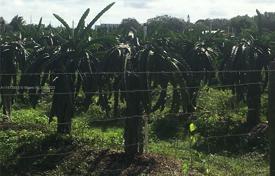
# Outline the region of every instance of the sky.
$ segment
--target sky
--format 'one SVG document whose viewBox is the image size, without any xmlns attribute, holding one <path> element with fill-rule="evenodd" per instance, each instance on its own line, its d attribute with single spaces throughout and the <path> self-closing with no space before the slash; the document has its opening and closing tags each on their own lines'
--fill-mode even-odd
<svg viewBox="0 0 275 176">
<path fill-rule="evenodd" d="M 188 14 L 190 15 L 192 23 L 199 19 L 214 18 L 231 18 L 238 15 L 247 15 L 252 16 L 256 14 L 255 10 L 258 9 L 262 12 L 268 11 L 269 12 L 275 11 L 275 0 L 0 0 L 0 16 L 3 16 L 5 20 L 9 22 L 15 15 L 23 16 L 27 23 L 38 23 L 40 17 L 43 17 L 43 23 L 55 25 L 55 26 L 61 24 L 51 15 L 54 13 L 58 14 L 71 24 L 73 21 L 77 22 L 83 13 L 89 7 L 91 11 L 87 21 L 92 19 L 96 14 L 111 2 L 116 2 L 116 4 L 99 20 L 97 24 L 104 23 L 120 23 L 123 18 L 135 18 L 141 23 L 146 22 L 147 19 L 161 15 L 168 15 L 186 19 Z"/>
</svg>

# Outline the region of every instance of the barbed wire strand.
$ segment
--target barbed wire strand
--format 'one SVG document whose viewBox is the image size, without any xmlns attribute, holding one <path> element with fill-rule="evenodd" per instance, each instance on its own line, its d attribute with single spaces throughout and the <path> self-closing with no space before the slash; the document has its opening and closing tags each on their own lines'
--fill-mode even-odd
<svg viewBox="0 0 275 176">
<path fill-rule="evenodd" d="M 116 121 L 129 119 L 134 118 L 142 117 L 144 116 L 151 117 L 156 115 L 160 117 L 173 116 L 185 116 L 190 115 L 193 113 L 183 112 L 174 113 L 170 112 L 172 113 L 165 113 L 161 115 L 156 114 L 152 114 L 148 115 L 149 114 L 139 115 L 123 116 L 108 118 L 110 119 L 103 119 L 89 120 L 89 123 L 106 122 Z M 62 123 L 55 123 L 58 125 L 66 125 L 74 123 L 72 122 L 66 122 Z M 200 111 L 200 113 L 212 113 L 209 111 Z M 27 125 L 33 125 L 33 123 L 24 123 L 24 125 L 26 125 L 28 127 Z M 39 127 L 41 126 L 40 124 Z M 186 118 L 188 118 L 187 116 Z"/>
<path fill-rule="evenodd" d="M 219 70 L 221 71 L 217 70 L 207 70 L 189 71 L 176 71 L 172 72 L 166 71 L 156 71 L 134 72 L 127 71 L 123 72 L 81 72 L 83 73 L 75 72 L 68 72 L 60 73 L 62 72 L 53 73 L 55 72 L 49 73 L 42 72 L 40 73 L 21 73 L 23 72 L 15 73 L 0 73 L 0 76 L 15 76 L 19 75 L 26 76 L 30 76 L 34 75 L 38 76 L 43 75 L 74 75 L 78 74 L 87 75 L 108 75 L 127 74 L 178 74 L 191 73 L 195 74 L 204 73 L 243 73 L 262 72 L 274 72 L 275 70 L 269 70 L 264 69 L 260 70 Z"/>
<path fill-rule="evenodd" d="M 149 92 L 164 91 L 168 91 L 168 89 L 157 88 L 155 89 L 145 89 L 127 90 L 123 90 L 105 91 L 90 91 L 84 92 L 82 93 L 98 95 L 104 94 L 121 93 L 136 93 Z M 73 94 L 73 95 L 77 92 L 56 92 L 52 91 L 53 92 L 30 93 L 26 93 L 28 92 L 22 93 L 1 93 L 0 91 L 0 95 L 10 96 L 17 95 L 25 95 L 23 94 L 30 95 L 52 95 L 50 94 L 57 95 L 69 95 Z M 234 84 L 222 85 L 212 86 L 208 86 L 208 88 L 221 88 L 236 87 L 254 85 L 263 85 L 263 83 L 257 82 L 253 83 Z M 190 86 L 192 87 L 174 88 L 170 89 L 173 90 L 181 90 L 194 89 L 198 89 L 203 87 L 201 86 Z M 0 88 L 0 89 L 8 91 L 9 90 L 15 90 L 15 88 L 11 88 L 5 87 L 4 88 Z"/>
</svg>

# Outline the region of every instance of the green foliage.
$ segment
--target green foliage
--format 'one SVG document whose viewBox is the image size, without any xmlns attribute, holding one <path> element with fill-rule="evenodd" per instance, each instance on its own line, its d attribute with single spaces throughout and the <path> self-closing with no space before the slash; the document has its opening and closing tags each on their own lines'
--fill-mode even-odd
<svg viewBox="0 0 275 176">
<path fill-rule="evenodd" d="M 5 169 L 9 169 L 15 172 L 34 171 L 37 173 L 46 174 L 45 172 L 58 175 L 70 172 L 72 167 L 76 170 L 72 173 L 85 173 L 88 171 L 86 165 L 90 157 L 93 157 L 92 151 L 107 149 L 122 151 L 123 147 L 123 129 L 114 127 L 103 130 L 100 128 L 90 128 L 87 117 L 82 115 L 73 120 L 72 132 L 72 136 L 62 136 L 54 134 L 55 128 L 42 129 L 38 128 L 29 128 L 25 125 L 25 129 L 20 129 L 16 128 L 4 131 L 0 131 L 0 159 L 1 171 L 5 173 Z M 181 139 L 165 141 L 151 138 L 149 145 L 149 152 L 151 153 L 164 155 L 182 160 L 182 169 L 184 173 L 194 173 L 197 175 L 225 175 L 229 172 L 236 175 L 242 174 L 247 175 L 255 174 L 259 171 L 266 173 L 268 172 L 268 164 L 264 155 L 257 153 L 236 154 L 232 155 L 227 153 L 213 154 L 207 154 L 190 147 L 190 141 Z M 44 114 L 38 109 L 37 111 L 28 109 L 23 110 L 14 111 L 14 117 L 17 125 L 30 124 L 36 125 L 38 122 L 42 124 L 46 123 Z M 210 96 L 217 96 L 216 100 L 220 100 L 219 103 L 222 103 L 221 97 L 230 97 L 230 92 L 225 93 L 217 90 L 212 90 L 205 94 L 204 101 Z M 207 106 L 218 106 L 215 100 L 211 100 Z M 197 130 L 192 132 L 201 131 L 201 126 L 195 122 L 193 124 L 197 126 Z M 22 155 L 27 157 L 29 156 L 38 155 L 36 158 L 20 158 Z M 54 156 L 56 154 L 70 152 L 66 157 L 60 155 Z M 80 153 L 85 153 L 85 157 L 80 160 Z M 49 155 L 39 157 L 39 153 Z M 215 128 L 222 128 L 220 125 Z M 34 120 L 30 117 L 35 117 Z M 80 167 L 73 167 L 76 165 Z M 202 96 L 200 95 L 200 101 Z"/>
<path fill-rule="evenodd" d="M 189 129 L 190 133 L 192 133 L 196 131 L 197 127 L 194 123 L 192 123 L 189 125 Z"/>
<path fill-rule="evenodd" d="M 226 134 L 231 131 L 228 128 L 233 128 L 234 126 L 229 127 L 232 125 L 237 125 L 243 121 L 246 113 L 246 107 L 242 104 L 236 104 L 236 98 L 230 90 L 221 90 L 210 88 L 206 86 L 199 91 L 197 102 L 197 107 L 195 113 L 196 117 L 198 118 L 196 122 L 196 126 L 198 127 L 198 131 L 203 132 L 201 133 L 206 134 L 207 130 L 209 135 L 219 135 Z M 224 125 L 229 125 L 226 129 L 221 126 L 224 122 Z M 220 131 L 214 131 L 218 129 Z"/>
<path fill-rule="evenodd" d="M 17 149 L 18 148 L 22 145 L 30 145 L 35 141 L 43 139 L 47 134 L 46 134 L 41 131 L 29 131 L 25 129 L 21 130 L 15 130 L 0 131 L 0 140 L 1 138 L 0 147 L 0 163 L 4 163 L 7 159 L 15 153 Z"/>
<path fill-rule="evenodd" d="M 268 162 L 265 155 L 254 152 L 255 153 L 250 153 L 234 155 L 229 154 L 225 153 L 211 154 L 195 150 L 189 148 L 189 143 L 185 141 L 179 141 L 178 140 L 169 142 L 165 141 L 160 141 L 153 143 L 149 146 L 149 151 L 162 154 L 171 156 L 183 160 L 182 168 L 183 172 L 200 176 L 208 175 L 211 176 L 227 176 L 229 173 L 233 175 L 264 175 L 268 174 Z"/>
<path fill-rule="evenodd" d="M 48 124 L 48 117 L 42 112 L 36 111 L 38 110 L 28 109 L 19 109 L 21 110 L 14 111 L 13 114 L 13 122 L 15 123 L 24 125 L 33 124 L 47 126 Z"/>
<path fill-rule="evenodd" d="M 247 107 L 242 103 L 237 103 L 236 96 L 233 95 L 231 91 L 227 90 L 221 90 L 204 87 L 199 93 L 198 97 L 197 108 L 194 114 L 195 115 L 195 119 L 193 123 L 198 127 L 196 134 L 198 134 L 205 139 L 200 139 L 194 144 L 197 149 L 209 152 L 221 152 L 225 150 L 235 153 L 239 153 L 258 150 L 264 152 L 268 149 L 267 137 L 266 135 L 258 136 L 258 138 L 256 133 L 256 137 L 251 136 L 241 135 L 247 133 L 247 127 L 245 118 L 247 113 Z"/>
</svg>

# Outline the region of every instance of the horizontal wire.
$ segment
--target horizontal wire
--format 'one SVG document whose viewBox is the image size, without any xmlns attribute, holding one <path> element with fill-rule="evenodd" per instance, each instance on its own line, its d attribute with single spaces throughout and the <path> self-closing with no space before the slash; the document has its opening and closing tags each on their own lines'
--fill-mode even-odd
<svg viewBox="0 0 275 176">
<path fill-rule="evenodd" d="M 128 90 L 110 91 L 101 91 L 83 92 L 86 94 L 92 94 L 99 95 L 103 94 L 120 93 L 129 93 L 148 92 L 165 91 L 168 89 L 164 89 L 159 88 L 155 89 L 144 89 Z M 75 92 L 52 92 L 34 93 L 1 93 L 0 91 L 0 95 L 10 96 L 17 95 L 25 95 L 23 94 L 30 95 L 69 95 L 77 93 Z M 208 88 L 217 88 L 236 87 L 253 85 L 262 85 L 264 84 L 260 82 L 256 82 L 254 83 L 250 83 L 236 84 L 222 85 L 212 86 L 208 86 Z M 179 90 L 194 89 L 198 89 L 204 87 L 202 86 L 190 86 L 192 87 L 176 88 L 172 89 L 175 90 Z M 1 90 L 13 90 L 15 89 L 4 88 L 0 89 Z"/>
<path fill-rule="evenodd" d="M 210 139 L 215 138 L 215 139 L 219 138 L 223 138 L 236 137 L 241 137 L 250 136 L 253 134 L 251 133 L 241 133 L 239 134 L 225 135 L 210 136 L 205 137 L 203 138 Z"/>
<path fill-rule="evenodd" d="M 23 159 L 28 159 L 41 157 L 46 156 L 58 156 L 72 154 L 76 152 L 74 151 L 70 151 L 72 152 L 64 152 L 53 154 L 55 153 L 50 154 L 48 153 L 42 154 L 44 153 L 34 155 L 30 155 L 26 156 L 20 155 L 16 157 Z M 145 144 L 138 142 L 140 143 L 136 143 L 127 145 L 122 144 L 120 145 L 116 144 L 116 146 L 123 147 L 129 147 L 139 145 L 143 145 Z M 101 147 L 97 147 L 95 148 L 102 149 Z M 93 139 L 89 139 L 87 140 L 91 140 Z"/>
<path fill-rule="evenodd" d="M 111 121 L 124 120 L 134 118 L 143 117 L 148 116 L 146 117 L 155 116 L 155 114 L 149 115 L 145 114 L 143 115 L 138 115 L 126 116 L 113 118 L 109 119 L 95 120 L 89 120 L 89 123 L 100 122 L 107 122 Z M 253 133 L 241 133 L 239 134 L 226 135 L 210 136 L 203 136 L 206 138 L 215 138 L 232 137 L 238 137 L 245 136 L 249 136 Z M 187 117 L 185 118 L 190 118 L 190 116 L 194 116 L 196 115 L 193 115 L 197 113 L 190 113 L 181 112 L 177 113 L 166 113 L 161 115 L 162 117 L 167 116 L 173 115 L 176 116 L 184 116 L 189 115 L 189 117 Z M 66 122 L 62 123 L 55 123 L 58 125 L 64 125 L 73 124 L 73 122 Z M 210 111 L 201 111 L 198 113 L 203 113 L 207 114 L 208 113 L 213 113 Z M 27 126 L 25 127 L 30 127 L 26 125 L 33 125 L 33 123 L 25 123 L 23 124 Z M 229 109 L 228 111 L 230 111 Z M 24 127 L 23 125 L 22 127 Z M 40 125 L 39 127 L 41 127 Z M 84 131 L 84 128 L 83 129 Z"/>
<path fill-rule="evenodd" d="M 148 116 L 146 117 L 154 116 L 154 114 L 148 115 L 149 114 L 146 114 L 142 115 L 138 115 L 126 116 L 113 118 L 109 119 L 95 120 L 89 120 L 89 123 L 98 122 L 107 122 L 112 121 L 123 120 L 135 118 L 145 117 Z M 190 113 L 181 112 L 177 113 L 167 113 L 160 115 L 157 116 L 163 116 L 161 117 L 173 115 L 178 116 L 192 115 L 194 113 Z M 62 123 L 56 123 L 60 125 L 65 124 L 70 124 L 70 122 L 66 122 Z M 199 112 L 202 113 L 210 113 L 210 111 L 205 111 L 203 112 Z"/>
<path fill-rule="evenodd" d="M 171 74 L 190 73 L 242 73 L 261 72 L 275 72 L 275 70 L 231 70 L 213 71 L 200 70 L 198 71 L 175 71 L 173 72 L 165 71 L 149 72 L 151 71 L 139 72 L 132 72 L 128 71 L 124 72 L 83 72 L 79 74 L 88 75 L 108 75 L 127 74 Z M 34 75 L 38 76 L 43 75 L 75 75 L 79 73 L 75 72 L 66 72 L 64 73 L 0 73 L 0 76 L 9 76 L 24 75 L 28 76 L 29 75 Z"/>
<path fill-rule="evenodd" d="M 156 114 L 147 115 L 149 114 L 145 114 L 141 115 L 136 115 L 128 116 L 116 117 L 108 119 L 103 119 L 89 120 L 89 123 L 98 122 L 107 122 L 121 120 L 131 119 L 132 118 L 144 117 L 148 116 L 147 117 L 153 116 Z M 167 113 L 160 115 L 157 116 L 163 116 L 161 117 L 173 115 L 178 116 L 193 115 L 193 113 L 177 112 L 179 113 Z M 65 122 L 63 123 L 57 123 L 55 124 L 62 125 L 72 124 L 74 122 Z M 30 127 L 28 126 L 33 125 L 33 123 L 25 123 L 23 124 L 27 126 L 26 127 Z M 200 113 L 212 113 L 209 111 L 200 111 Z M 24 127 L 25 126 L 22 126 L 20 127 Z"/>
<path fill-rule="evenodd" d="M 89 123 L 98 122 L 106 122 L 120 120 L 124 120 L 133 118 L 149 116 L 151 115 L 134 115 L 132 116 L 127 116 L 115 118 L 110 119 L 94 120 L 90 120 Z M 204 136 L 204 138 L 219 138 L 236 137 L 250 136 L 253 134 L 251 133 L 241 133 L 239 134 L 230 134 L 224 135 L 208 136 Z M 179 116 L 183 116 L 188 115 L 192 116 L 196 113 L 185 113 L 181 112 L 179 113 L 168 113 L 161 115 L 162 117 L 172 115 Z M 62 123 L 55 123 L 58 125 L 64 125 L 73 124 L 73 122 L 66 122 Z M 202 113 L 213 113 L 209 111 L 205 111 L 203 112 L 199 112 Z M 23 124 L 27 126 L 25 127 L 30 127 L 25 123 Z M 85 128 L 82 128 L 83 132 Z M 30 124 L 34 124 L 32 123 L 27 123 Z M 154 116 L 153 114 L 152 116 Z M 187 118 L 189 118 L 188 116 Z M 178 129 L 180 129 L 179 127 Z"/>
</svg>

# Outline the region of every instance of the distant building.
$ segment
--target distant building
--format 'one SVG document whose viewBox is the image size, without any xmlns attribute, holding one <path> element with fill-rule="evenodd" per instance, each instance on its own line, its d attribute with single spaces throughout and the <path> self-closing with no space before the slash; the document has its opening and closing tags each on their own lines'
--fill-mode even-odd
<svg viewBox="0 0 275 176">
<path fill-rule="evenodd" d="M 214 34 L 218 32 L 224 33 L 226 31 L 222 30 L 210 30 L 212 31 L 208 30 L 204 30 L 203 32 L 202 30 L 202 34 L 206 34 L 209 33 Z"/>
<path fill-rule="evenodd" d="M 120 24 L 102 24 L 98 25 L 95 25 L 95 29 L 96 31 L 99 30 L 106 30 L 108 32 L 114 30 L 112 29 L 117 29 L 118 28 Z"/>
</svg>

